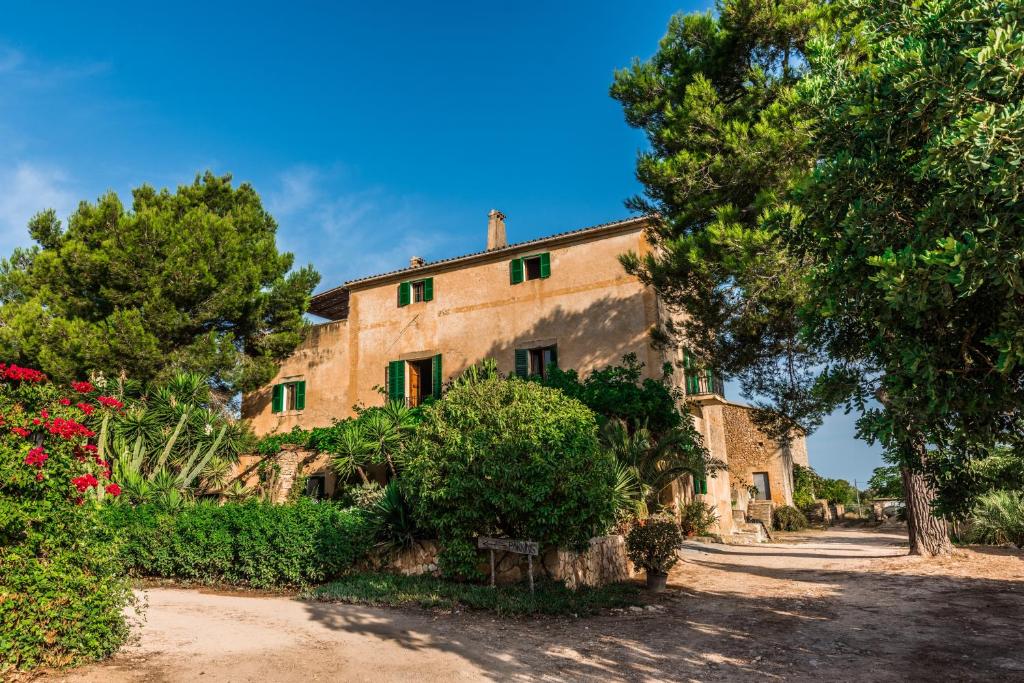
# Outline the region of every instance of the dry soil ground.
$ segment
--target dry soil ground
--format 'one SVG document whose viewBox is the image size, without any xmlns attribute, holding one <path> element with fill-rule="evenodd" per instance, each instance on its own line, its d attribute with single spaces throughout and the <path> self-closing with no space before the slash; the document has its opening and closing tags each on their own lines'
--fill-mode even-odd
<svg viewBox="0 0 1024 683">
<path fill-rule="evenodd" d="M 1024 564 L 1021 553 L 999 549 L 972 549 L 938 562 L 905 557 L 905 537 L 893 533 L 835 529 L 786 538 L 784 543 L 747 547 L 688 544 L 683 561 L 671 575 L 671 590 L 657 599 L 660 611 L 612 613 L 588 619 L 501 620 L 478 613 L 437 613 L 303 602 L 285 597 L 257 597 L 175 589 L 147 589 L 148 609 L 136 641 L 110 661 L 73 672 L 62 680 L 81 682 L 158 681 L 334 681 L 527 679 L 548 680 L 751 680 L 931 681 L 974 680 L 1024 681 Z"/>
</svg>

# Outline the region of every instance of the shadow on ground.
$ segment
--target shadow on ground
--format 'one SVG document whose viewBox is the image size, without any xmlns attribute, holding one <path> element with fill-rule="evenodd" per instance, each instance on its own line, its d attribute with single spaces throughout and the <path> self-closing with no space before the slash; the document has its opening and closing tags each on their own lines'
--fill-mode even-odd
<svg viewBox="0 0 1024 683">
<path fill-rule="evenodd" d="M 927 574 L 910 567 L 885 568 L 885 563 L 899 563 L 894 536 L 859 532 L 809 543 L 823 552 L 803 551 L 793 546 L 759 546 L 753 549 L 692 545 L 670 579 L 671 590 L 655 599 L 662 611 L 605 615 L 588 619 L 499 619 L 479 613 L 439 614 L 402 610 L 402 623 L 414 627 L 397 630 L 389 611 L 317 602 L 305 603 L 310 618 L 327 627 L 389 641 L 411 650 L 431 649 L 454 653 L 496 679 L 741 680 L 768 679 L 803 680 L 1024 680 L 1024 642 L 1019 621 L 1024 612 L 1024 585 L 1019 574 L 1008 580 Z M 1020 554 L 1001 558 L 1020 563 Z"/>
</svg>

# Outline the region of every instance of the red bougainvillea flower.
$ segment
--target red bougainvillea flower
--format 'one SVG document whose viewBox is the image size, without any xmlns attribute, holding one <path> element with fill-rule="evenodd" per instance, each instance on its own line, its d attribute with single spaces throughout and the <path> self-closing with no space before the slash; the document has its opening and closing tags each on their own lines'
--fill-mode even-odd
<svg viewBox="0 0 1024 683">
<path fill-rule="evenodd" d="M 41 419 L 39 418 L 33 418 L 32 422 L 34 426 L 35 425 L 40 425 L 41 423 Z"/>
<path fill-rule="evenodd" d="M 75 504 L 77 505 L 81 505 L 84 503 L 84 499 L 80 496 L 75 499 Z"/>
<path fill-rule="evenodd" d="M 113 397 L 109 396 L 100 396 L 96 398 L 100 404 L 106 407 L 118 409 L 123 408 L 123 403 L 117 399 Z"/>
<path fill-rule="evenodd" d="M 64 397 L 59 400 L 60 404 L 64 406 L 70 406 L 72 401 L 68 398 Z"/>
<path fill-rule="evenodd" d="M 27 438 L 32 433 L 28 429 L 21 427 L 14 427 L 10 430 L 14 433 L 23 438 Z"/>
<path fill-rule="evenodd" d="M 82 447 L 87 451 L 95 453 L 99 450 L 98 449 L 97 445 L 93 444 L 86 444 Z"/>
<path fill-rule="evenodd" d="M 69 440 L 80 436 L 91 437 L 95 435 L 93 431 L 87 427 L 73 420 L 60 418 L 54 418 L 51 422 L 47 423 L 47 429 L 50 433 Z"/>
<path fill-rule="evenodd" d="M 91 415 L 94 411 L 95 407 L 89 404 L 83 402 L 79 402 L 75 406 L 81 410 L 81 411 L 87 415 Z"/>
<path fill-rule="evenodd" d="M 114 483 L 109 483 L 105 488 L 105 492 L 113 496 L 118 496 L 121 492 L 121 488 L 118 484 Z"/>
<path fill-rule="evenodd" d="M 11 380 L 31 382 L 43 382 L 47 379 L 45 374 L 37 370 L 11 365 L 0 364 L 0 377 Z"/>
<path fill-rule="evenodd" d="M 79 382 L 72 382 L 71 386 L 76 392 L 86 394 L 93 392 L 95 390 L 93 386 L 90 382 L 86 381 Z"/>
<path fill-rule="evenodd" d="M 41 481 L 44 479 L 44 475 L 42 471 L 41 471 L 36 474 L 35 480 L 36 479 L 37 481 Z"/>
<path fill-rule="evenodd" d="M 47 410 L 43 408 L 40 412 L 40 416 L 44 419 L 48 419 L 49 418 L 49 414 Z"/>
<path fill-rule="evenodd" d="M 98 486 L 99 483 L 95 476 L 90 473 L 88 473 L 82 476 L 74 478 L 71 481 L 80 493 L 84 492 L 90 488 Z"/>
<path fill-rule="evenodd" d="M 48 455 L 40 445 L 31 449 L 25 459 L 25 464 L 32 466 L 42 467 L 42 466 L 48 458 Z"/>
</svg>

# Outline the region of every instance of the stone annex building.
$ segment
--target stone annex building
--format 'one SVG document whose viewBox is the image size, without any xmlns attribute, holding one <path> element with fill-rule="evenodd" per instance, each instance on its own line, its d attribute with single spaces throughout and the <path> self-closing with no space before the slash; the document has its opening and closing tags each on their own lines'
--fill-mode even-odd
<svg viewBox="0 0 1024 683">
<path fill-rule="evenodd" d="M 712 456 L 729 464 L 695 491 L 693 481 L 679 481 L 673 494 L 678 503 L 699 496 L 718 509 L 720 533 L 728 535 L 740 530 L 745 514 L 770 521 L 771 505 L 792 504 L 792 464 L 807 464 L 807 452 L 802 434 L 782 445 L 760 432 L 750 419 L 751 408 L 726 400 L 721 385 L 710 373 L 683 370 L 684 350 L 661 351 L 651 347 L 650 333 L 668 313 L 654 290 L 625 272 L 617 257 L 630 251 L 642 254 L 652 249 L 644 234 L 648 218 L 631 218 L 514 244 L 507 243 L 504 214 L 489 212 L 486 250 L 428 263 L 414 257 L 407 268 L 351 281 L 313 296 L 310 312 L 328 321 L 314 326 L 301 346 L 284 362 L 271 384 L 243 397 L 242 413 L 259 435 L 323 426 L 352 415 L 354 405 L 374 406 L 384 401 L 381 392 L 414 405 L 440 392 L 442 384 L 484 358 L 494 358 L 503 374 L 542 375 L 549 364 L 577 370 L 581 375 L 620 362 L 625 354 L 635 354 L 650 377 L 659 377 L 666 361 L 677 367 L 672 380 L 687 397 L 690 412 Z M 331 494 L 336 483 L 323 458 L 302 470 L 319 492 Z M 749 492 L 754 485 L 763 503 L 752 502 Z"/>
</svg>

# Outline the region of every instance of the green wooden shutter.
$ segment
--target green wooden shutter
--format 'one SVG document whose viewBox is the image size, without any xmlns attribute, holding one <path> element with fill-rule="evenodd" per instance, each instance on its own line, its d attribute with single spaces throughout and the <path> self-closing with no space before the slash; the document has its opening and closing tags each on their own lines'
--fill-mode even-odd
<svg viewBox="0 0 1024 683">
<path fill-rule="evenodd" d="M 708 493 L 707 480 L 706 478 L 702 478 L 701 481 L 701 493 L 702 495 L 706 495 Z"/>
<path fill-rule="evenodd" d="M 551 357 L 549 365 L 551 365 L 557 368 L 559 367 L 558 362 L 557 350 L 557 346 L 552 346 L 550 350 L 550 355 Z"/>
<path fill-rule="evenodd" d="M 283 384 L 275 384 L 272 388 L 272 413 L 277 413 L 282 411 L 283 407 Z"/>
<path fill-rule="evenodd" d="M 411 282 L 403 282 L 398 285 L 398 306 L 402 307 L 410 304 L 411 298 Z"/>
<path fill-rule="evenodd" d="M 388 386 L 389 399 L 396 401 L 404 401 L 405 397 L 405 361 L 393 361 L 389 363 Z"/>
<path fill-rule="evenodd" d="M 551 272 L 550 259 L 550 253 L 545 252 L 545 253 L 540 254 L 539 258 L 540 262 L 540 275 L 541 279 L 550 277 Z"/>
<path fill-rule="evenodd" d="M 526 378 L 529 374 L 529 351 L 526 349 L 515 349 L 515 374 L 520 377 Z"/>
<path fill-rule="evenodd" d="M 432 380 L 433 396 L 440 399 L 441 395 L 443 378 L 442 361 L 442 354 L 438 354 L 432 357 Z"/>
<path fill-rule="evenodd" d="M 423 297 L 424 301 L 432 301 L 434 297 L 434 293 L 433 278 L 428 278 L 423 281 Z"/>
<path fill-rule="evenodd" d="M 300 381 L 295 383 L 294 388 L 296 392 L 296 398 L 295 402 L 296 410 L 303 410 L 305 406 L 306 386 L 306 381 Z"/>
<path fill-rule="evenodd" d="M 517 259 L 513 259 L 510 263 L 510 280 L 512 285 L 522 283 L 524 279 L 524 266 L 522 257 Z"/>
</svg>

